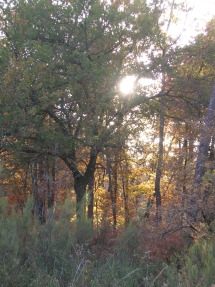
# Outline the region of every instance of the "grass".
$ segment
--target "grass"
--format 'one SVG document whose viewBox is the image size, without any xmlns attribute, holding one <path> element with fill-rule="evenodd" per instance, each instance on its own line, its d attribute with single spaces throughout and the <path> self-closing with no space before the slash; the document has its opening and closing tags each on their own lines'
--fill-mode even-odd
<svg viewBox="0 0 215 287">
<path fill-rule="evenodd" d="M 169 235 L 164 239 L 156 241 L 153 237 L 154 231 L 150 231 L 150 227 L 145 222 L 133 223 L 127 229 L 120 232 L 108 229 L 96 235 L 90 228 L 90 222 L 86 221 L 78 232 L 82 239 L 82 243 L 77 243 L 76 220 L 71 221 L 75 213 L 74 205 L 68 199 L 63 207 L 57 207 L 47 215 L 47 222 L 41 226 L 38 221 L 32 217 L 32 198 L 29 199 L 23 212 L 8 211 L 6 198 L 0 198 L 0 255 L 2 259 L 0 263 L 0 286 L 5 287 L 101 287 L 194 287 L 211 287 L 215 282 L 215 242 L 213 234 L 208 238 L 192 244 L 189 248 L 185 245 L 186 253 L 181 246 L 181 235 Z M 178 246 L 179 250 L 172 248 Z"/>
</svg>

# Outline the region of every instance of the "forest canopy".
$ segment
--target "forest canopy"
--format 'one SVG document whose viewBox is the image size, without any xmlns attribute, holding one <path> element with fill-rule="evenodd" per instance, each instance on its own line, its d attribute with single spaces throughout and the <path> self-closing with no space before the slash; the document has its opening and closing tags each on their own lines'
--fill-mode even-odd
<svg viewBox="0 0 215 287">
<path fill-rule="evenodd" d="M 153 1 L 149 4 L 145 1 L 124 2 L 86 1 L 56 1 L 13 1 L 1 5 L 1 138 L 2 191 L 16 208 L 22 208 L 30 194 L 34 194 L 34 214 L 45 222 L 46 209 L 53 206 L 57 198 L 63 201 L 67 193 L 76 195 L 77 215 L 93 218 L 96 197 L 105 196 L 110 202 L 113 224 L 117 226 L 117 218 L 124 208 L 126 212 L 126 225 L 134 214 L 139 205 L 138 198 L 143 198 L 144 204 L 155 201 L 157 209 L 163 203 L 175 202 L 180 205 L 189 194 L 192 183 L 199 140 L 201 136 L 201 123 L 204 119 L 213 85 L 213 19 L 207 26 L 204 34 L 198 35 L 193 43 L 185 47 L 176 46 L 176 40 L 168 36 L 168 30 L 174 19 L 174 13 L 185 8 L 174 3 L 170 5 L 166 2 Z M 123 95 L 119 85 L 127 76 L 127 82 L 133 74 L 133 88 L 127 96 Z M 153 80 L 154 86 L 146 86 L 140 82 L 147 78 Z M 169 10 L 168 22 L 162 20 Z M 80 204 L 87 199 L 89 204 Z M 212 140 L 210 150 L 214 150 Z M 102 205 L 100 211 L 98 217 L 102 215 Z"/>
<path fill-rule="evenodd" d="M 124 227 L 127 233 L 132 224 L 140 224 L 140 229 L 155 230 L 154 236 L 174 236 L 175 232 L 194 238 L 203 230 L 211 231 L 214 220 L 215 188 L 214 165 L 214 122 L 215 100 L 214 80 L 215 72 L 215 50 L 214 43 L 215 33 L 214 18 L 208 21 L 204 31 L 186 45 L 180 45 L 178 35 L 171 37 L 169 30 L 177 21 L 177 13 L 189 13 L 184 3 L 178 4 L 174 1 L 158 0 L 111 1 L 105 0 L 65 0 L 60 1 L 36 0 L 8 0 L 0 5 L 0 201 L 8 207 L 0 209 L 12 221 L 15 211 L 21 218 L 28 209 L 28 220 L 35 220 L 35 228 L 49 228 L 50 214 L 56 212 L 55 219 L 62 224 L 62 235 L 72 227 L 76 244 L 81 244 L 98 233 L 113 231 L 118 235 Z M 127 84 L 126 88 L 119 85 L 123 82 Z M 128 83 L 130 78 L 132 82 L 132 89 Z M 76 286 L 60 284 L 55 286 Z M 82 286 L 99 286 L 91 284 Z"/>
</svg>

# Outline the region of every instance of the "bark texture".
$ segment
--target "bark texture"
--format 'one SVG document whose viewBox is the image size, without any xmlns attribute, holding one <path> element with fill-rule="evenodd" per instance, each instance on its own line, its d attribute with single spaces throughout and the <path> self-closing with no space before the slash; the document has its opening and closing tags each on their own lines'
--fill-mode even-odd
<svg viewBox="0 0 215 287">
<path fill-rule="evenodd" d="M 194 179 L 194 186 L 199 186 L 202 182 L 202 177 L 204 176 L 206 169 L 206 163 L 208 159 L 209 148 L 211 140 L 212 137 L 214 133 L 213 129 L 215 117 L 215 85 L 214 85 L 209 105 L 207 113 L 204 124 L 204 129 L 202 133 L 197 160 L 196 165 Z"/>
<path fill-rule="evenodd" d="M 209 149 L 211 141 L 214 135 L 214 131 L 213 127 L 215 126 L 215 85 L 214 85 L 209 104 L 207 112 L 204 123 L 204 127 L 201 138 L 196 164 L 193 184 L 190 195 L 190 197 L 188 200 L 188 211 L 189 209 L 188 216 L 189 220 L 191 220 L 195 222 L 197 219 L 197 215 L 200 210 L 198 206 L 199 194 L 200 189 L 201 191 L 203 178 L 207 168 L 206 165 L 209 160 L 210 160 Z"/>
</svg>

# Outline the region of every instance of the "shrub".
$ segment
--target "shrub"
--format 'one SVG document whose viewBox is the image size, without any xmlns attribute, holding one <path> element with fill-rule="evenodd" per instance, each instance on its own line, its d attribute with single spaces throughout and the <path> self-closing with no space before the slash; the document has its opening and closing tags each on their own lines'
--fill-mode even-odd
<svg viewBox="0 0 215 287">
<path fill-rule="evenodd" d="M 171 262 L 170 266 L 166 272 L 167 280 L 167 286 L 170 287 L 180 286 L 183 287 L 211 287 L 211 285 L 215 283 L 215 272 L 214 274 L 215 266 L 215 246 L 213 241 L 209 240 L 202 240 L 201 242 L 195 243 L 190 247 L 187 254 L 184 259 L 181 259 L 181 266 L 179 271 L 175 262 Z"/>
</svg>

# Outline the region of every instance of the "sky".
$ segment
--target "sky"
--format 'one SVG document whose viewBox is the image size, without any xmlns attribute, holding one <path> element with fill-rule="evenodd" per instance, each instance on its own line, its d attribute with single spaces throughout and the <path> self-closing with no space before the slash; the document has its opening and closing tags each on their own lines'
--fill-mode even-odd
<svg viewBox="0 0 215 287">
<path fill-rule="evenodd" d="M 204 26 L 206 21 L 211 19 L 214 15 L 215 17 L 215 0 L 186 0 L 189 6 L 193 7 L 193 9 L 190 13 L 190 17 L 188 14 L 188 18 L 190 18 L 191 24 L 193 20 L 199 24 L 199 26 L 200 30 L 202 26 Z M 192 24 L 191 25 L 192 27 Z"/>
<path fill-rule="evenodd" d="M 200 18 L 205 17 L 205 15 L 209 14 L 211 15 L 215 14 L 214 5 L 215 7 L 215 0 L 186 0 L 186 1 L 189 6 L 193 6 L 193 9 L 192 13 L 196 16 Z"/>
<path fill-rule="evenodd" d="M 185 15 L 181 14 L 176 16 L 180 19 L 181 19 L 177 25 L 170 30 L 172 35 L 172 33 L 177 36 L 181 34 L 182 30 L 184 29 L 184 30 L 181 36 L 180 41 L 182 44 L 188 44 L 191 39 L 196 35 L 204 29 L 206 23 L 214 16 L 215 16 L 215 0 L 184 0 L 188 7 L 192 7 L 192 10 L 188 12 L 188 14 L 185 23 Z M 183 1 L 183 0 L 177 0 L 176 1 L 176 3 L 179 3 Z"/>
<path fill-rule="evenodd" d="M 170 34 L 176 39 L 181 33 L 181 36 L 177 44 L 182 45 L 190 44 L 188 43 L 193 40 L 191 39 L 199 33 L 203 31 L 207 22 L 210 21 L 213 16 L 215 16 L 215 0 L 175 0 L 177 4 L 186 1 L 188 7 L 192 7 L 192 10 L 188 12 L 187 19 L 184 14 L 177 15 L 178 19 L 182 19 L 176 25 L 172 25 L 170 30 Z M 122 93 L 126 95 L 130 94 L 132 92 L 134 83 L 135 77 L 128 76 L 123 79 L 119 86 Z M 148 79 L 144 79 L 142 83 L 145 87 L 153 83 Z M 186 18 L 186 23 L 185 21 Z"/>
</svg>

